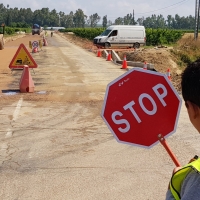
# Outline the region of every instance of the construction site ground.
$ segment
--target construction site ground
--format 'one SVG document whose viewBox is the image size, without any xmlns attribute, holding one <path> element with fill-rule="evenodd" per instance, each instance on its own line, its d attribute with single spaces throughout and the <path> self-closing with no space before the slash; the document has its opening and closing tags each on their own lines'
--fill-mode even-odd
<svg viewBox="0 0 200 200">
<path fill-rule="evenodd" d="M 145 62 L 153 64 L 156 71 L 163 73 L 167 73 L 168 68 L 169 69 L 173 86 L 179 91 L 181 90 L 180 86 L 180 82 L 181 74 L 183 69 L 178 66 L 177 63 L 177 58 L 170 52 L 173 48 L 174 47 L 158 46 L 146 48 L 145 49 L 142 45 L 139 49 L 135 49 L 135 51 L 133 48 L 129 49 L 121 48 L 122 49 L 117 48 L 113 48 L 118 54 L 122 61 L 124 59 L 124 55 L 126 55 L 126 57 L 127 61 L 131 61 L 144 63 Z M 76 36 L 70 33 L 66 34 L 61 33 L 59 34 L 66 38 L 73 43 L 85 49 L 93 51 L 95 54 L 98 50 L 99 49 L 95 46 L 94 46 L 92 41 L 82 38 Z M 185 34 L 184 37 L 185 38 L 189 37 L 192 34 Z"/>
<path fill-rule="evenodd" d="M 149 149 L 118 143 L 101 117 L 101 113 L 106 87 L 110 82 L 127 72 L 113 62 L 109 62 L 96 56 L 95 49 L 90 41 L 81 40 L 73 36 L 54 33 L 53 37 L 47 35 L 48 46 L 43 46 L 37 53 L 33 53 L 29 46 L 29 41 L 41 40 L 43 36 L 33 35 L 27 35 L 19 38 L 13 37 L 6 42 L 4 50 L 0 51 L 0 183 L 0 199 L 7 200 L 31 200 L 35 199 L 54 200 L 68 199 L 73 200 L 131 200 L 159 200 L 164 199 L 168 186 L 172 171 L 175 166 L 168 154 L 160 143 Z M 167 138 L 167 142 L 182 165 L 186 164 L 195 155 L 200 155 L 199 140 L 199 135 L 190 123 L 187 115 L 187 111 L 183 104 L 181 108 L 179 120 L 176 133 Z M 172 76 L 172 82 L 179 90 L 180 80 L 180 70 L 167 49 L 142 49 L 127 53 L 127 60 L 133 60 L 142 62 L 146 61 L 154 64 L 157 71 L 165 73 L 170 67 Z M 22 42 L 38 64 L 38 68 L 30 70 L 35 86 L 35 93 L 19 93 L 19 86 L 22 70 L 10 70 L 9 65 L 18 48 Z M 122 59 L 125 52 L 121 52 L 120 55 Z M 157 126 L 157 121 L 151 126 Z"/>
</svg>

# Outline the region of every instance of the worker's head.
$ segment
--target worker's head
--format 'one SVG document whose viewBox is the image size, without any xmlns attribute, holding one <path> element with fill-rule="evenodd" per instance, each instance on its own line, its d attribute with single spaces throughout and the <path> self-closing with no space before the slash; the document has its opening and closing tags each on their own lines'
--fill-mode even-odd
<svg viewBox="0 0 200 200">
<path fill-rule="evenodd" d="M 192 123 L 199 132 L 200 132 L 200 59 L 199 59 L 194 62 L 188 65 L 184 71 L 182 75 L 182 83 L 181 81 L 183 99 L 184 99 L 188 112 L 190 119 Z"/>
</svg>

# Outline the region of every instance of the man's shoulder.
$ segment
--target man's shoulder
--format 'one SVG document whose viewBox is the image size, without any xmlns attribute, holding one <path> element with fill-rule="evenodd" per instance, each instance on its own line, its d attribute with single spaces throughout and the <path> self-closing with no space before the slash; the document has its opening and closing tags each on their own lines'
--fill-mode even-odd
<svg viewBox="0 0 200 200">
<path fill-rule="evenodd" d="M 187 175 L 185 179 L 182 184 L 181 189 L 181 196 L 185 198 L 183 199 L 196 199 L 193 197 L 198 197 L 200 196 L 200 192 L 199 188 L 200 184 L 200 173 L 194 170 L 191 170 Z"/>
</svg>

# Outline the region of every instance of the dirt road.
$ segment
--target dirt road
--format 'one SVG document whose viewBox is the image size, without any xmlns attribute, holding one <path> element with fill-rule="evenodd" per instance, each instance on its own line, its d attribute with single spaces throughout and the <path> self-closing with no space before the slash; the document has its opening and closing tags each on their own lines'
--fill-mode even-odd
<svg viewBox="0 0 200 200">
<path fill-rule="evenodd" d="M 7 200 L 31 200 L 35 199 L 42 200 L 61 200 L 65 199 L 74 200 L 101 200 L 105 199 L 128 200 L 159 200 L 164 199 L 168 184 L 174 164 L 160 144 L 148 150 L 123 144 L 117 143 L 100 116 L 102 105 L 107 84 L 125 72 L 113 63 L 97 57 L 92 53 L 74 45 L 55 33 L 53 37 L 48 37 L 48 46 L 42 48 L 41 52 L 32 54 L 33 57 L 38 64 L 38 68 L 31 72 L 35 85 L 35 93 L 18 94 L 19 82 L 22 71 L 9 71 L 8 66 L 20 43 L 24 43 L 28 47 L 28 41 L 38 40 L 40 36 L 30 36 L 6 43 L 5 49 L 0 52 L 0 114 L 1 118 L 0 125 L 0 199 Z M 198 135 L 188 121 L 186 110 L 183 106 L 177 132 L 167 140 L 170 146 L 182 164 L 186 164 L 195 154 L 200 154 L 200 149 L 198 143 Z"/>
</svg>

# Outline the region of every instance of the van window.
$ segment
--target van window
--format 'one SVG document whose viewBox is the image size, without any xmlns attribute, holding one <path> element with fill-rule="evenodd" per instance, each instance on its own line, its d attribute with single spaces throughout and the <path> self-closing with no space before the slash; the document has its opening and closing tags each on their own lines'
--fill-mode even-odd
<svg viewBox="0 0 200 200">
<path fill-rule="evenodd" d="M 109 37 L 116 36 L 117 36 L 118 31 L 116 30 L 112 31 L 112 32 Z"/>
<path fill-rule="evenodd" d="M 100 36 L 108 36 L 111 31 L 112 30 L 108 30 L 108 29 L 104 31 Z"/>
</svg>

